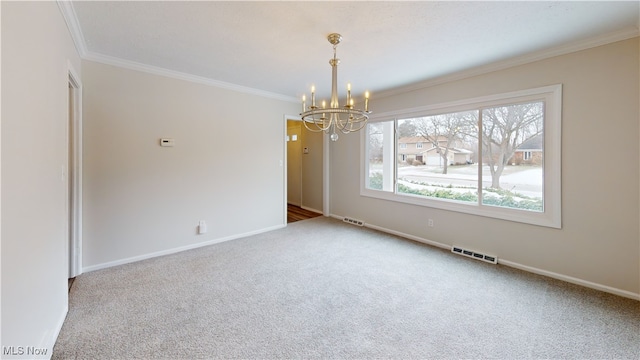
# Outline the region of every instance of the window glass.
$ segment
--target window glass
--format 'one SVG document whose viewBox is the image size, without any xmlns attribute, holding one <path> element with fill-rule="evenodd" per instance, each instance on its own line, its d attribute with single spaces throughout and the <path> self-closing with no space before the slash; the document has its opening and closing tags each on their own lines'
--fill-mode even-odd
<svg viewBox="0 0 640 360">
<path fill-rule="evenodd" d="M 393 133 L 393 122 L 379 122 L 377 123 L 368 123 L 367 126 L 367 164 L 366 168 L 367 173 L 366 186 L 369 189 L 387 191 L 393 191 L 393 167 L 392 162 L 394 150 Z"/>
<path fill-rule="evenodd" d="M 454 201 L 473 202 L 478 203 L 478 174 L 476 162 L 477 146 L 477 133 L 478 111 L 458 112 L 398 120 L 398 144 L 407 143 L 425 144 L 429 146 L 402 149 L 401 153 L 406 157 L 406 161 L 399 161 L 397 165 L 397 193 Z"/>
<path fill-rule="evenodd" d="M 534 211 L 543 211 L 543 167 L 544 151 L 543 147 L 544 131 L 544 102 L 531 102 L 522 104 L 487 108 L 482 110 L 482 151 L 483 173 L 487 174 L 487 182 L 483 181 L 483 189 L 482 204 Z M 537 153 L 536 161 L 525 159 L 524 150 Z"/>
<path fill-rule="evenodd" d="M 363 168 L 366 175 L 362 195 L 425 206 L 546 226 L 561 228 L 561 153 L 561 85 L 552 86 L 484 97 L 384 114 L 384 120 L 371 119 L 363 136 L 366 156 Z"/>
</svg>

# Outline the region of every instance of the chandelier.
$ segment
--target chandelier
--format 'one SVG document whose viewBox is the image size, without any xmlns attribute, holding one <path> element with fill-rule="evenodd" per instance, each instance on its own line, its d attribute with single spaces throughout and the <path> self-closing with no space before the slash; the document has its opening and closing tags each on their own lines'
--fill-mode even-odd
<svg viewBox="0 0 640 360">
<path fill-rule="evenodd" d="M 351 95 L 351 84 L 347 84 L 347 94 L 345 104 L 341 107 L 338 99 L 337 84 L 337 67 L 340 61 L 336 56 L 336 49 L 342 38 L 341 34 L 333 33 L 326 38 L 333 46 L 334 57 L 328 61 L 332 68 L 332 78 L 331 99 L 328 107 L 323 99 L 321 107 L 316 106 L 315 93 L 315 86 L 311 86 L 311 104 L 308 108 L 306 105 L 306 93 L 302 97 L 302 112 L 300 115 L 307 130 L 314 132 L 325 132 L 330 135 L 331 141 L 337 141 L 338 137 L 337 130 L 345 134 L 361 130 L 365 126 L 371 112 L 368 110 L 369 92 L 365 92 L 364 101 L 364 110 L 354 108 L 354 101 Z"/>
</svg>

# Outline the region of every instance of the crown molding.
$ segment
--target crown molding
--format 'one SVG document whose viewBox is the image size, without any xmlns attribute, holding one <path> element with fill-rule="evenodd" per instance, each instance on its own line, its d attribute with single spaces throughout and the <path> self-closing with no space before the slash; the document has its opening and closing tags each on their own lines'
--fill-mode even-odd
<svg viewBox="0 0 640 360">
<path fill-rule="evenodd" d="M 88 52 L 82 59 L 137 71 L 144 72 L 161 76 L 187 81 L 249 94 L 277 100 L 296 103 L 300 101 L 297 98 L 280 94 L 243 86 L 195 75 L 154 66 L 92 52 Z"/>
<path fill-rule="evenodd" d="M 69 31 L 75 46 L 81 58 L 85 57 L 87 53 L 86 43 L 73 6 L 71 1 L 56 0 L 57 4 L 67 25 Z"/>
<path fill-rule="evenodd" d="M 627 29 L 564 45 L 476 67 L 442 76 L 395 88 L 376 92 L 376 98 L 382 98 L 401 94 L 471 77 L 530 63 L 553 57 L 567 54 L 639 36 L 639 27 L 632 27 Z M 296 103 L 300 101 L 295 97 L 270 92 L 176 71 L 122 59 L 88 51 L 72 2 L 65 0 L 55 0 L 64 18 L 78 53 L 82 59 L 153 74 L 202 84 L 283 101 Z"/>
<path fill-rule="evenodd" d="M 106 64 L 124 68 L 153 74 L 216 87 L 258 96 L 289 102 L 297 103 L 298 99 L 294 97 L 238 85 L 208 78 L 158 67 L 136 62 L 114 57 L 92 52 L 87 49 L 86 42 L 79 24 L 75 10 L 71 1 L 63 0 L 56 0 L 58 6 L 62 14 L 79 55 L 82 59 Z"/>
<path fill-rule="evenodd" d="M 629 39 L 640 36 L 639 28 L 632 27 L 627 29 L 564 45 L 544 50 L 534 52 L 520 56 L 464 70 L 456 72 L 450 74 L 387 90 L 376 92 L 376 98 L 382 98 L 401 94 L 467 78 L 509 68 L 534 62 L 591 48 Z"/>
</svg>

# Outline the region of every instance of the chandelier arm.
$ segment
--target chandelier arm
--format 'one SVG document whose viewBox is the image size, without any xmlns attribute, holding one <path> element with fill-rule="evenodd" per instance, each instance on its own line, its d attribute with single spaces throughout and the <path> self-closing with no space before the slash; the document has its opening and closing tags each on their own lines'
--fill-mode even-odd
<svg viewBox="0 0 640 360">
<path fill-rule="evenodd" d="M 331 122 L 327 120 L 325 112 L 331 109 L 313 109 L 301 114 L 302 119 L 304 123 L 314 124 L 317 130 L 312 130 L 307 127 L 311 131 L 326 131 L 330 128 Z M 321 118 L 316 116 L 321 115 Z"/>
<path fill-rule="evenodd" d="M 367 122 L 363 120 L 364 121 L 354 122 L 353 122 L 349 125 L 351 125 L 349 129 L 350 132 L 354 132 L 359 131 L 363 129 Z M 354 128 L 354 124 L 355 125 L 358 124 L 358 126 Z"/>
<path fill-rule="evenodd" d="M 315 124 L 316 128 L 314 128 L 310 127 L 309 122 L 305 121 L 303 121 L 303 123 L 306 129 L 311 132 L 321 132 L 325 130 L 318 128 L 317 124 L 316 126 Z M 314 124 L 316 123 L 311 123 Z"/>
</svg>

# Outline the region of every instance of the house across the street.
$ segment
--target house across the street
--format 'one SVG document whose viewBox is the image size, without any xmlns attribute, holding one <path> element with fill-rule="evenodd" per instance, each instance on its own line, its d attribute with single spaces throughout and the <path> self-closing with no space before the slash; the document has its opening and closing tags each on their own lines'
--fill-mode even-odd
<svg viewBox="0 0 640 360">
<path fill-rule="evenodd" d="M 414 137 L 403 137 L 398 140 L 398 161 L 402 162 L 406 162 L 410 164 L 419 163 L 424 165 L 439 166 L 444 166 L 444 159 L 441 153 L 447 149 L 447 139 L 443 137 L 438 138 L 438 145 L 421 136 Z M 449 147 L 447 153 L 448 165 L 461 165 L 471 163 L 473 152 L 469 150 L 458 147 Z"/>
</svg>

